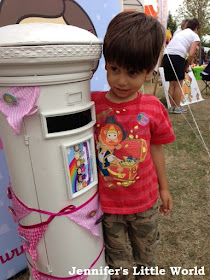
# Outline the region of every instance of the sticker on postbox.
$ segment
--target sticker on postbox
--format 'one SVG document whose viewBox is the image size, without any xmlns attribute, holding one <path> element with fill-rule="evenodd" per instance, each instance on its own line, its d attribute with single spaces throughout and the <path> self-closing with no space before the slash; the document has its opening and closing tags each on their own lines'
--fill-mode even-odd
<svg viewBox="0 0 210 280">
<path fill-rule="evenodd" d="M 93 150 L 93 139 L 88 139 L 80 143 L 72 145 L 63 145 L 62 148 L 64 159 L 64 163 L 67 181 L 68 188 L 70 189 L 70 196 L 73 197 L 79 194 L 84 192 L 87 187 L 88 189 L 94 185 L 95 181 L 95 175 L 96 177 L 94 165 L 96 165 L 93 155 L 94 155 Z"/>
</svg>

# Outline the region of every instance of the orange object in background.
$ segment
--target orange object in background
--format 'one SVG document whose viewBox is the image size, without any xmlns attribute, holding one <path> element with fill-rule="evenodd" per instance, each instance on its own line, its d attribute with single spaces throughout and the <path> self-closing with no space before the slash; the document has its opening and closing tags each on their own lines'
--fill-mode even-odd
<svg viewBox="0 0 210 280">
<path fill-rule="evenodd" d="M 170 29 L 167 29 L 166 32 L 166 44 L 168 44 L 172 38 L 172 35 Z"/>
<path fill-rule="evenodd" d="M 147 16 L 154 16 L 152 17 L 157 18 L 157 12 L 154 10 L 153 5 L 145 5 L 144 7 L 144 11 Z"/>
</svg>

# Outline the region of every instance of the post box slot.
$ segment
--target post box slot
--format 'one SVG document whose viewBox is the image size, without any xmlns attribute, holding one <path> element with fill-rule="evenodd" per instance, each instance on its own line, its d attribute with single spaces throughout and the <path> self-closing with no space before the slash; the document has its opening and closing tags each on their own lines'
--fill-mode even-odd
<svg viewBox="0 0 210 280">
<path fill-rule="evenodd" d="M 82 127 L 86 125 L 92 121 L 91 109 L 88 109 L 88 110 L 71 114 L 59 116 L 54 116 L 46 117 L 47 127 L 48 133 L 53 133 L 65 131 L 72 130 Z"/>
</svg>

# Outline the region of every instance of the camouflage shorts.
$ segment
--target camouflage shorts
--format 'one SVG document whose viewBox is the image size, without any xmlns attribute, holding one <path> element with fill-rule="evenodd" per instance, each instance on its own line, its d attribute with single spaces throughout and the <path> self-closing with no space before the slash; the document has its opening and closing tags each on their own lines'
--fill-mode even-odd
<svg viewBox="0 0 210 280">
<path fill-rule="evenodd" d="M 128 280 L 138 279 L 137 277 L 133 276 L 134 266 L 138 267 L 137 272 L 141 266 L 148 267 L 156 266 L 156 261 L 155 257 L 156 253 L 156 248 L 159 241 L 158 222 L 158 206 L 156 202 L 152 208 L 140 213 L 125 215 L 121 215 L 107 214 L 105 213 L 103 221 L 104 237 L 106 248 L 106 261 L 110 268 L 122 268 L 121 271 L 126 268 L 129 272 L 129 276 L 112 276 L 111 279 L 124 279 Z M 144 279 L 151 279 L 148 277 Z"/>
</svg>

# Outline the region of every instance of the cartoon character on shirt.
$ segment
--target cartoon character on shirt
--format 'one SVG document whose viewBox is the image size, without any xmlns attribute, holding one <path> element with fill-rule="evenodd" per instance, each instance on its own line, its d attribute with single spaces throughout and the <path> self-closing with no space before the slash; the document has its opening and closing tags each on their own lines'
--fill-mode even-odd
<svg viewBox="0 0 210 280">
<path fill-rule="evenodd" d="M 130 122 L 132 127 L 134 124 L 134 128 L 129 130 L 130 133 L 127 137 L 127 133 L 123 128 L 121 124 L 116 121 L 115 116 L 108 116 L 102 124 L 99 121 L 97 125 L 98 133 L 98 141 L 96 146 L 98 151 L 97 161 L 100 171 L 100 172 L 103 177 L 107 187 L 110 189 L 114 189 L 118 186 L 128 187 L 136 182 L 140 178 L 138 174 L 139 166 L 140 162 L 144 161 L 147 154 L 147 147 L 146 140 L 135 136 L 139 136 L 135 132 L 137 128 L 137 123 L 142 127 L 148 124 L 149 119 L 146 114 L 140 113 L 138 116 L 138 121 L 139 122 L 134 123 Z M 103 111 L 97 115 L 98 119 L 99 120 L 107 115 L 107 113 Z"/>
<path fill-rule="evenodd" d="M 112 163 L 113 163 L 117 166 L 117 170 L 120 174 L 123 170 L 123 168 L 120 164 L 120 160 L 114 155 L 114 150 L 117 149 L 117 150 L 121 149 L 121 144 L 120 144 L 123 138 L 123 134 L 122 130 L 117 124 L 111 123 L 107 123 L 100 131 L 99 137 L 98 138 L 99 142 L 97 144 L 98 155 L 97 159 L 100 170 L 103 175 L 104 179 L 107 183 L 107 187 L 112 188 L 114 188 L 114 185 L 110 182 L 114 181 L 112 176 L 110 176 L 109 168 L 111 164 Z"/>
</svg>

